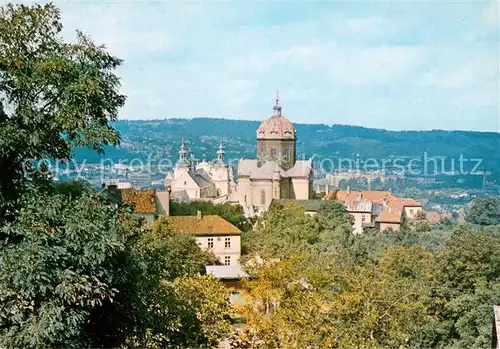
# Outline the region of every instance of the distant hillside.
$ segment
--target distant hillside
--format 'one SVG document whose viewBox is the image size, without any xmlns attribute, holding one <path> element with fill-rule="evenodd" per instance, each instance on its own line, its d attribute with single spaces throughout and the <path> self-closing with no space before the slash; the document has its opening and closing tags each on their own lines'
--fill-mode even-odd
<svg viewBox="0 0 500 349">
<path fill-rule="evenodd" d="M 486 132 L 446 131 L 435 130 L 431 131 L 391 131 L 353 126 L 337 125 L 332 126 L 317 124 L 295 124 L 298 137 L 297 152 L 307 157 L 315 155 L 317 160 L 326 157 L 340 158 L 345 157 L 355 158 L 358 154 L 361 159 L 371 158 L 380 159 L 403 156 L 421 156 L 426 152 L 431 156 L 446 156 L 458 159 L 461 154 L 466 158 L 482 158 L 486 167 L 492 170 L 500 168 L 500 133 Z M 121 157 L 130 159 L 134 157 L 147 158 L 149 153 L 154 158 L 177 157 L 177 148 L 183 136 L 198 158 L 214 159 L 218 143 L 222 137 L 225 144 L 228 158 L 254 157 L 256 148 L 256 132 L 259 122 L 208 118 L 195 118 L 190 120 L 184 119 L 150 120 L 146 121 L 118 121 L 114 125 L 121 134 L 122 146 L 117 149 L 106 149 L 106 155 L 115 160 Z M 100 162 L 100 157 L 89 151 L 81 149 L 76 152 L 77 159 L 87 158 L 88 162 Z"/>
</svg>

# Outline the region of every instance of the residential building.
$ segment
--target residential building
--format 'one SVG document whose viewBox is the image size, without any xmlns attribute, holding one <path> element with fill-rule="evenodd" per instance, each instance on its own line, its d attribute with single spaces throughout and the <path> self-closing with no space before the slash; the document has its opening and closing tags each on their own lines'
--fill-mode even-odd
<svg viewBox="0 0 500 349">
<path fill-rule="evenodd" d="M 257 144 L 257 159 L 240 159 L 238 167 L 237 200 L 243 208 L 246 215 L 251 216 L 258 215 L 267 210 L 273 199 L 285 199 L 308 200 L 313 197 L 312 178 L 313 173 L 312 160 L 296 160 L 296 132 L 291 122 L 282 115 L 282 108 L 279 103 L 279 97 L 277 96 L 273 115 L 261 123 L 256 132 Z"/>
<path fill-rule="evenodd" d="M 345 206 L 348 212 L 353 218 L 354 222 L 353 225 L 354 233 L 361 234 L 365 228 L 375 228 L 382 231 L 389 229 L 397 231 L 400 229 L 403 216 L 409 219 L 415 219 L 423 209 L 421 203 L 411 198 L 400 198 L 387 191 L 353 191 L 349 190 L 343 191 L 336 190 L 329 193 L 328 198 L 330 199 L 334 198 L 342 202 Z"/>
<path fill-rule="evenodd" d="M 238 266 L 241 253 L 241 231 L 235 226 L 218 216 L 214 215 L 202 215 L 200 211 L 196 216 L 169 216 L 167 219 L 175 232 L 186 233 L 192 234 L 201 248 L 208 249 L 219 259 L 221 263 L 225 265 Z"/>
</svg>

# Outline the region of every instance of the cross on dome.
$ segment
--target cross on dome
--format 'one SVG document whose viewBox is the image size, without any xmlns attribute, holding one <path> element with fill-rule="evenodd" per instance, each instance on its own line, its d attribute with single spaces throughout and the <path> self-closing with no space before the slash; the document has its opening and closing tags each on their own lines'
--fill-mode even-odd
<svg viewBox="0 0 500 349">
<path fill-rule="evenodd" d="M 282 109 L 279 103 L 279 91 L 278 89 L 276 93 L 275 106 L 273 108 L 274 111 L 276 116 L 280 116 L 281 118 L 281 109 Z"/>
</svg>

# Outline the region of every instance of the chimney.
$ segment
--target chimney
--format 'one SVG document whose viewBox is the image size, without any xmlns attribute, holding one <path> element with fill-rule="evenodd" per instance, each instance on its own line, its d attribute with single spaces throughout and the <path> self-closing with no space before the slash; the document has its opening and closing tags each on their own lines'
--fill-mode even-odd
<svg viewBox="0 0 500 349">
<path fill-rule="evenodd" d="M 197 217 L 200 221 L 202 218 L 202 213 L 199 209 L 197 212 Z"/>
</svg>

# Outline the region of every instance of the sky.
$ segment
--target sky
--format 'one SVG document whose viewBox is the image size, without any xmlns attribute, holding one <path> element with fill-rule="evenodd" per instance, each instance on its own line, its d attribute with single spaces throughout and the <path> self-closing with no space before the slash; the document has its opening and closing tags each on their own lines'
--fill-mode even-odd
<svg viewBox="0 0 500 349">
<path fill-rule="evenodd" d="M 399 1 L 255 1 L 160 1 L 100 1 L 56 2 L 61 8 L 65 37 L 72 41 L 75 29 L 79 29 L 125 61 L 116 73 L 122 77 L 122 90 L 128 97 L 126 105 L 120 113 L 120 119 L 150 119 L 208 117 L 254 120 L 263 120 L 271 115 L 276 92 L 279 91 L 283 114 L 295 123 L 344 124 L 398 130 L 452 129 L 500 132 L 499 95 L 499 2 Z"/>
</svg>

